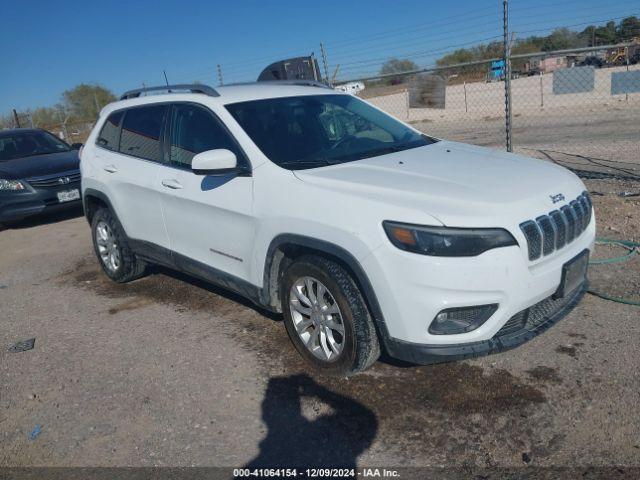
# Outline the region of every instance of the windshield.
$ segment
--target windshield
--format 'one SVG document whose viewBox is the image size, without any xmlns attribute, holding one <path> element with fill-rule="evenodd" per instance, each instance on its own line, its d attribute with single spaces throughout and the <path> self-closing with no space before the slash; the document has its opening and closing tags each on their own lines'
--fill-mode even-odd
<svg viewBox="0 0 640 480">
<path fill-rule="evenodd" d="M 0 162 L 25 157 L 69 151 L 72 150 L 68 145 L 51 134 L 44 131 L 29 131 L 25 132 L 18 132 L 0 136 Z"/>
<path fill-rule="evenodd" d="M 278 98 L 244 102 L 227 105 L 227 109 L 253 141 L 270 160 L 282 167 L 293 170 L 309 168 L 357 160 L 427 145 L 436 141 L 409 128 L 400 122 L 351 95 L 314 95 L 294 97 Z"/>
</svg>

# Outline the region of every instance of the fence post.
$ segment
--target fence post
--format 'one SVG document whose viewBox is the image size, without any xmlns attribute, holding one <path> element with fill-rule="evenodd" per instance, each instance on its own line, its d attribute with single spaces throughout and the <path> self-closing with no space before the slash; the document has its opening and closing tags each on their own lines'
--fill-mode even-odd
<svg viewBox="0 0 640 480">
<path fill-rule="evenodd" d="M 506 149 L 509 153 L 513 151 L 512 144 L 512 123 L 511 92 L 511 75 L 510 52 L 510 43 L 508 33 L 508 0 L 503 0 L 503 23 L 504 47 L 505 91 L 505 117 L 506 139 Z"/>
<path fill-rule="evenodd" d="M 466 82 L 467 81 L 463 81 L 464 96 L 465 108 L 465 112 L 468 113 L 467 97 Z"/>
<path fill-rule="evenodd" d="M 408 86 L 407 89 L 404 91 L 406 92 L 405 99 L 406 112 L 407 120 L 410 120 L 410 94 Z"/>
<path fill-rule="evenodd" d="M 544 103 L 543 84 L 543 75 L 541 71 L 539 76 L 540 80 L 540 89 L 541 103 L 541 107 L 544 107 Z"/>
</svg>

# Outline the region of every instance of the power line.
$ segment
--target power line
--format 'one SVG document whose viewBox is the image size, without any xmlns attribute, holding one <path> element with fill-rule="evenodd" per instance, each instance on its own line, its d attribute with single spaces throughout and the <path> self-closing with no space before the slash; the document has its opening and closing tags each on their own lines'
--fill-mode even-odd
<svg viewBox="0 0 640 480">
<path fill-rule="evenodd" d="M 492 40 L 496 40 L 502 37 L 499 35 L 494 36 L 454 45 L 449 45 L 439 49 L 400 54 L 396 56 L 410 59 L 413 58 L 418 58 L 445 51 L 470 45 L 475 45 Z M 388 60 L 388 56 L 383 57 L 344 64 L 344 69 L 349 69 L 351 65 L 362 64 L 373 64 Z"/>
<path fill-rule="evenodd" d="M 487 8 L 483 8 L 466 12 L 467 13 L 442 18 L 436 21 L 432 21 L 394 29 L 366 35 L 351 39 L 327 43 L 327 46 L 343 46 L 347 44 L 359 43 L 366 39 L 390 36 L 399 34 L 412 33 L 416 31 L 420 31 L 426 28 L 430 28 L 455 24 L 459 24 L 461 20 L 456 20 L 455 22 L 441 23 L 440 20 L 448 20 L 452 18 L 463 17 L 483 18 L 490 17 L 499 18 L 497 13 L 490 13 L 483 15 L 473 15 L 474 12 L 483 11 Z"/>
<path fill-rule="evenodd" d="M 444 50 L 455 48 L 471 44 L 476 44 L 480 45 L 483 42 L 497 38 L 496 36 L 485 39 L 478 40 L 456 45 L 451 45 L 440 49 L 428 51 L 407 53 L 396 55 L 398 56 L 410 58 L 422 57 L 430 53 L 437 53 Z M 567 28 L 578 26 L 594 24 L 595 23 L 602 23 L 607 21 L 618 20 L 628 17 L 630 15 L 625 15 L 623 16 L 596 20 L 568 25 L 563 25 Z M 345 64 L 341 68 L 348 70 L 350 65 L 364 64 L 365 65 L 387 60 L 389 57 L 381 57 L 376 59 L 371 59 L 358 61 Z M 546 27 L 543 29 L 538 29 L 528 30 L 517 32 L 521 34 L 550 30 L 556 27 Z M 537 23 L 532 23 L 530 25 L 534 25 Z"/>
<path fill-rule="evenodd" d="M 420 44 L 425 44 L 425 42 L 448 41 L 460 38 L 460 35 L 453 35 L 449 33 L 443 36 L 438 36 L 424 35 L 399 42 L 388 43 L 382 48 L 376 49 L 370 45 L 356 50 L 350 50 L 342 54 L 335 54 L 331 56 L 333 62 L 340 61 L 347 59 L 359 54 L 361 52 L 377 52 L 391 48 L 408 47 Z M 465 28 L 465 34 L 469 35 L 470 34 L 485 35 L 496 32 L 496 29 L 477 31 L 472 28 L 488 25 L 485 23 L 482 24 L 471 25 L 467 28 Z"/>
</svg>

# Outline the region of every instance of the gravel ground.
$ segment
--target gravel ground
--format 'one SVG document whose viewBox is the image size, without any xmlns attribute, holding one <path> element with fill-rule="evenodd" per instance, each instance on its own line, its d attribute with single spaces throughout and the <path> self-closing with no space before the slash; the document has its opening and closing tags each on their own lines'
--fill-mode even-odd
<svg viewBox="0 0 640 480">
<path fill-rule="evenodd" d="M 224 291 L 166 270 L 155 270 L 148 277 L 126 285 L 113 284 L 101 273 L 92 252 L 88 225 L 81 216 L 40 219 L 0 232 L 0 466 L 205 466 L 282 465 L 294 463 L 394 466 L 640 466 L 640 368 L 640 308 L 614 303 L 590 295 L 567 317 L 543 335 L 516 350 L 480 359 L 420 368 L 383 359 L 366 372 L 350 379 L 326 378 L 308 370 L 292 349 L 280 318 L 258 310 Z M 619 198 L 619 191 L 640 190 L 640 185 L 590 180 L 601 236 L 640 240 L 639 197 Z M 594 286 L 618 294 L 638 294 L 639 256 L 611 273 L 610 267 L 594 267 L 590 275 Z M 8 353 L 11 344 L 35 336 L 35 349 L 21 353 Z"/>
</svg>

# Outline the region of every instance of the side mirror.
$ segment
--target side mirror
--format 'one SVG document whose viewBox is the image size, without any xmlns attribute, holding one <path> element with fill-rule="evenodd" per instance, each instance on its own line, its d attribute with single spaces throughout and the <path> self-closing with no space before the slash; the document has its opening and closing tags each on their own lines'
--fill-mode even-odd
<svg viewBox="0 0 640 480">
<path fill-rule="evenodd" d="M 229 150 L 225 149 L 215 149 L 202 152 L 193 156 L 191 168 L 194 173 L 200 175 L 223 175 L 232 173 L 236 173 L 239 171 L 237 163 L 237 159 L 235 154 Z"/>
<path fill-rule="evenodd" d="M 79 150 L 83 147 L 83 143 L 74 143 L 70 146 L 75 150 Z"/>
</svg>

